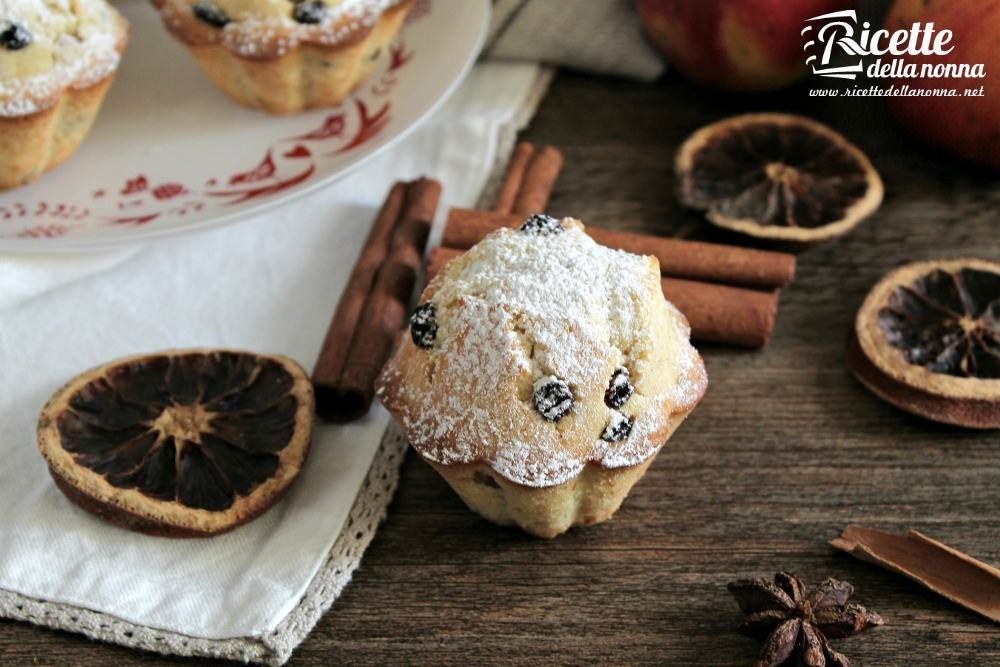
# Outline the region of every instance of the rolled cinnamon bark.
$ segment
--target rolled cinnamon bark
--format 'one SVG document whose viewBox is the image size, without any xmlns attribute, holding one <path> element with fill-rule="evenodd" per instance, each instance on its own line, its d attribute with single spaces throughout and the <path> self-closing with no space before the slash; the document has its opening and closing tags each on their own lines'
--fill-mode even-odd
<svg viewBox="0 0 1000 667">
<path fill-rule="evenodd" d="M 687 318 L 691 326 L 693 339 L 706 342 L 721 343 L 756 349 L 766 345 L 773 330 L 778 307 L 779 295 L 778 291 L 763 291 L 674 278 L 662 278 L 661 283 L 665 298 L 676 306 Z"/>
<path fill-rule="evenodd" d="M 499 213 L 512 213 L 514 202 L 523 185 L 525 173 L 532 158 L 535 153 L 535 146 L 528 142 L 520 142 L 512 154 L 505 173 L 505 177 L 492 210 Z"/>
<path fill-rule="evenodd" d="M 352 270 L 333 315 L 314 368 L 313 379 L 318 389 L 338 382 L 343 370 L 352 340 L 365 304 L 370 294 L 378 271 L 389 252 L 390 240 L 400 218 L 408 184 L 398 181 L 392 187 L 377 215 Z"/>
<path fill-rule="evenodd" d="M 662 278 L 661 284 L 665 298 L 675 305 L 686 317 L 691 327 L 693 339 L 705 342 L 715 342 L 750 348 L 759 348 L 767 343 L 774 327 L 779 298 L 778 291 L 762 291 L 673 278 Z M 428 281 L 440 272 L 449 261 L 461 255 L 464 251 L 453 248 L 437 247 L 430 251 L 426 273 Z"/>
<path fill-rule="evenodd" d="M 441 185 L 437 181 L 423 178 L 407 183 L 396 183 L 379 213 L 338 305 L 324 341 L 312 378 L 316 394 L 316 412 L 325 419 L 336 422 L 348 421 L 363 416 L 369 410 L 374 394 L 374 380 L 391 351 L 397 333 L 404 325 L 424 250 L 441 192 Z"/>
<path fill-rule="evenodd" d="M 790 283 L 795 273 L 795 256 L 786 253 L 749 249 L 740 247 L 659 237 L 587 226 L 586 232 L 596 241 L 604 245 L 634 253 L 657 256 L 664 276 L 767 289 L 781 288 Z M 453 208 L 449 212 L 442 242 L 442 246 L 466 249 L 477 243 L 490 232 L 502 227 L 516 227 L 523 223 L 523 215 Z"/>
<path fill-rule="evenodd" d="M 359 418 L 368 412 L 374 397 L 374 382 L 381 368 L 390 355 L 397 335 L 404 325 L 409 313 L 409 303 L 422 262 L 422 252 L 412 245 L 403 244 L 396 247 L 379 274 L 370 299 L 366 303 L 345 367 L 338 383 L 327 390 L 316 392 L 317 411 L 327 420 L 343 422 Z"/>
<path fill-rule="evenodd" d="M 556 182 L 563 166 L 564 160 L 561 152 L 553 146 L 546 146 L 534 152 L 525 172 L 522 185 L 514 201 L 511 212 L 522 216 L 544 212 L 547 206 Z"/>
<path fill-rule="evenodd" d="M 840 536 L 829 542 L 832 546 L 853 556 L 909 578 L 932 591 L 995 622 L 1000 624 L 1000 570 L 913 530 L 901 535 L 849 524 Z"/>
</svg>

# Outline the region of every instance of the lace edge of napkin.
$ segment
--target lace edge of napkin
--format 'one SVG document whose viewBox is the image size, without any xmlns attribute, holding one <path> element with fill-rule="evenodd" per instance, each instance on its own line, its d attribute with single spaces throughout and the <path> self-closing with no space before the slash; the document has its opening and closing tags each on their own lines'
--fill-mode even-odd
<svg viewBox="0 0 1000 667">
<path fill-rule="evenodd" d="M 79 633 L 93 639 L 169 655 L 214 657 L 276 665 L 282 665 L 338 597 L 351 578 L 386 512 L 399 481 L 399 468 L 406 452 L 407 440 L 396 424 L 390 424 L 385 433 L 343 529 L 299 603 L 272 632 L 262 636 L 218 640 L 198 638 L 130 623 L 107 614 L 70 605 L 45 601 L 0 589 L 0 616 L 51 628 Z"/>
</svg>

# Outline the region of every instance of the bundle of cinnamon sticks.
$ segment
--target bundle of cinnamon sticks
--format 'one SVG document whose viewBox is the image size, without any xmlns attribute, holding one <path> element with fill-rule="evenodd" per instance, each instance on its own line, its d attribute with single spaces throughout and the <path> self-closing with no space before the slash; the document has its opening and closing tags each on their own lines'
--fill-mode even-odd
<svg viewBox="0 0 1000 667">
<path fill-rule="evenodd" d="M 441 184 L 428 178 L 394 184 L 377 216 L 333 316 L 313 373 L 318 414 L 333 422 L 350 421 L 366 414 L 373 400 L 375 379 L 390 354 L 398 333 L 405 327 L 427 240 L 441 193 Z M 790 282 L 794 274 L 795 258 L 788 254 L 687 241 L 588 227 L 587 231 L 597 242 L 633 253 L 656 256 L 661 264 L 663 294 L 684 313 L 691 325 L 693 339 L 755 348 L 765 345 L 774 326 L 779 290 Z M 522 143 L 514 151 L 492 211 L 451 209 L 440 247 L 430 251 L 427 268 L 428 281 L 447 263 L 495 229 L 520 225 L 526 215 L 544 212 L 564 162 L 558 149 Z"/>
<path fill-rule="evenodd" d="M 689 319 L 693 339 L 756 348 L 766 345 L 774 326 L 780 290 L 791 282 L 795 269 L 795 257 L 789 254 L 724 245 L 689 241 L 588 227 L 587 232 L 600 244 L 634 253 L 656 256 L 661 266 L 663 294 Z M 448 262 L 498 228 L 519 226 L 527 215 L 544 212 L 564 161 L 561 153 L 551 145 L 539 149 L 524 141 L 513 153 L 495 203 L 490 211 L 454 208 L 450 210 L 440 247 L 432 249 L 428 259 L 427 280 L 433 277 Z"/>
<path fill-rule="evenodd" d="M 373 224 L 334 313 L 313 372 L 317 414 L 330 421 L 343 422 L 359 418 L 368 412 L 374 397 L 374 383 L 378 373 L 390 354 L 398 332 L 405 326 L 409 313 L 409 307 L 442 189 L 441 183 L 431 179 L 421 178 L 410 182 L 398 182 L 393 185 Z"/>
</svg>

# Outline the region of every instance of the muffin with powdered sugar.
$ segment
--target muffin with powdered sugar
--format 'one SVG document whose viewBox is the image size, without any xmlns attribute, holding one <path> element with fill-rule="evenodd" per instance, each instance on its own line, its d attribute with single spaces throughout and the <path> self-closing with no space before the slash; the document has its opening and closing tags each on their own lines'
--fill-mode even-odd
<svg viewBox="0 0 1000 667">
<path fill-rule="evenodd" d="M 412 445 L 448 482 L 470 507 L 495 523 L 518 526 L 537 536 L 552 537 L 574 527 L 608 520 L 675 429 L 699 402 L 708 384 L 702 359 L 689 342 L 690 329 L 683 315 L 662 297 L 658 260 L 600 246 L 587 236 L 579 221 L 531 215 L 520 229 L 499 229 L 449 265 L 425 288 L 406 335 L 380 376 L 377 395 L 402 425 Z"/>
<path fill-rule="evenodd" d="M 398 31 L 413 0 L 152 0 L 170 33 L 184 44 L 213 83 L 228 96 L 242 105 L 276 114 L 287 114 L 318 107 L 336 106 L 369 75 L 379 55 L 383 54 Z"/>
<path fill-rule="evenodd" d="M 104 0 L 0 0 L 0 189 L 7 189 L 28 183 L 70 156 L 89 132 L 116 71 L 128 37 L 127 21 Z"/>
</svg>

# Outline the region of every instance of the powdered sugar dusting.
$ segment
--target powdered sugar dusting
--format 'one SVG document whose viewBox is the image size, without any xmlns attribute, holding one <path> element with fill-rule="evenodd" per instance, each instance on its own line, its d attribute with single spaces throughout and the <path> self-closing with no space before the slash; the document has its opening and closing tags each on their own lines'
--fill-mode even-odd
<svg viewBox="0 0 1000 667">
<path fill-rule="evenodd" d="M 675 415 L 684 414 L 700 399 L 706 385 L 701 359 L 689 343 L 686 322 L 662 297 L 658 268 L 652 259 L 602 247 L 587 236 L 577 221 L 565 219 L 566 233 L 538 235 L 511 230 L 496 231 L 443 271 L 425 292 L 426 300 L 435 304 L 438 333 L 432 349 L 421 349 L 407 341 L 387 365 L 379 384 L 379 397 L 400 418 L 414 446 L 428 459 L 443 464 L 485 462 L 514 483 L 535 487 L 557 485 L 578 475 L 589 461 L 610 468 L 638 465 L 656 452 L 676 423 Z M 605 404 L 605 393 L 622 367 L 629 371 L 636 391 L 617 410 Z M 565 383 L 572 393 L 572 407 L 556 420 L 552 417 L 566 407 L 563 394 L 556 392 L 554 401 L 538 403 L 537 388 L 554 382 Z M 602 433 L 631 420 L 631 432 L 613 443 L 601 439 Z"/>
<path fill-rule="evenodd" d="M 119 62 L 119 42 L 123 37 L 121 20 L 105 0 L 0 0 L 0 27 L 11 21 L 22 26 L 32 35 L 32 43 L 17 51 L 0 51 L 0 116 L 20 116 L 34 113 L 54 104 L 62 90 L 68 87 L 85 88 L 94 85 L 113 73 Z"/>
<path fill-rule="evenodd" d="M 269 2 L 248 6 L 237 0 L 217 0 L 214 4 L 230 18 L 230 22 L 221 28 L 199 26 L 199 36 L 203 41 L 221 43 L 235 53 L 249 58 L 260 57 L 281 56 L 294 49 L 301 41 L 328 46 L 336 45 L 373 26 L 383 11 L 402 2 L 402 0 L 336 0 L 327 4 L 322 19 L 316 23 L 301 23 L 293 19 L 294 2 Z M 164 20 L 170 25 L 177 28 L 191 22 L 192 6 L 198 0 L 163 0 L 161 10 Z"/>
</svg>

